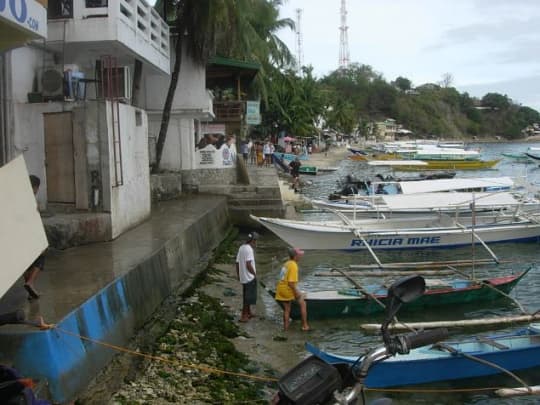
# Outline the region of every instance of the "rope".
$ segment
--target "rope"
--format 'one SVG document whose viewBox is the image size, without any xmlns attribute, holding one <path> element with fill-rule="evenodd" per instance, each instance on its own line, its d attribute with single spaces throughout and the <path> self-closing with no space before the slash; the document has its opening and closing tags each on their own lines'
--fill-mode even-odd
<svg viewBox="0 0 540 405">
<path fill-rule="evenodd" d="M 183 364 L 175 360 L 171 360 L 166 358 L 136 351 L 126 348 L 105 342 L 94 339 L 66 330 L 54 325 L 50 325 L 48 329 L 52 329 L 77 338 L 121 352 L 141 357 L 148 359 L 162 362 L 181 367 L 194 369 L 211 374 L 220 374 L 246 378 L 266 382 L 277 382 L 279 379 L 268 377 L 258 376 L 245 373 L 235 372 L 219 369 L 213 367 L 191 364 Z"/>
</svg>

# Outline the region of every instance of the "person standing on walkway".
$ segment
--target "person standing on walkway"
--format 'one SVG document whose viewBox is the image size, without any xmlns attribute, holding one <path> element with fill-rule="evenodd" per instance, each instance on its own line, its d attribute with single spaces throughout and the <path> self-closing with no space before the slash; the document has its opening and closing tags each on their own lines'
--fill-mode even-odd
<svg viewBox="0 0 540 405">
<path fill-rule="evenodd" d="M 251 310 L 251 305 L 256 305 L 257 295 L 257 290 L 256 269 L 254 252 L 259 236 L 255 231 L 248 234 L 248 240 L 241 245 L 238 251 L 236 259 L 236 265 L 237 277 L 242 285 L 243 293 L 243 303 L 241 316 L 239 320 L 241 322 L 246 322 L 254 316 Z"/>
<path fill-rule="evenodd" d="M 35 289 L 33 284 L 37 277 L 40 271 L 44 270 L 45 257 L 42 252 L 30 266 L 23 274 L 24 283 L 24 287 L 28 294 L 28 300 L 38 299 L 40 295 Z M 40 185 L 40 178 L 34 175 L 30 175 L 29 177 L 32 188 L 34 195 L 37 195 Z"/>
<path fill-rule="evenodd" d="M 271 158 L 271 144 L 269 140 L 263 144 L 263 155 L 264 163 L 266 167 L 270 166 Z"/>
<path fill-rule="evenodd" d="M 301 163 L 298 157 L 296 157 L 295 160 L 291 161 L 289 164 L 290 173 L 293 179 L 293 188 L 295 192 L 299 192 L 299 179 Z"/>
<path fill-rule="evenodd" d="M 280 271 L 279 278 L 276 287 L 275 299 L 281 303 L 284 309 L 283 316 L 283 321 L 284 331 L 288 331 L 290 320 L 290 316 L 292 301 L 296 300 L 300 308 L 301 315 L 302 329 L 304 331 L 309 331 L 310 329 L 307 320 L 307 310 L 305 300 L 305 294 L 298 289 L 298 285 L 299 277 L 298 260 L 303 256 L 304 252 L 300 249 L 292 247 L 288 249 L 289 260 L 285 262 Z"/>
</svg>

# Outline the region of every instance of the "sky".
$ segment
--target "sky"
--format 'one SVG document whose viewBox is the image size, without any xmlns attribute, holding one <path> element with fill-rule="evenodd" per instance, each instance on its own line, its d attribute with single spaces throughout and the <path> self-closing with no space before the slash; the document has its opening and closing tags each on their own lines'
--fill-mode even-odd
<svg viewBox="0 0 540 405">
<path fill-rule="evenodd" d="M 540 110 L 540 0 L 346 0 L 350 62 L 370 65 L 376 71 L 382 74 L 388 82 L 399 76 L 408 78 L 416 86 L 426 83 L 436 83 L 441 81 L 444 74 L 449 73 L 453 76 L 453 85 L 461 92 L 467 92 L 472 96 L 481 97 L 490 91 L 505 94 L 516 103 Z M 316 76 L 321 77 L 338 68 L 339 60 L 341 0 L 283 0 L 280 17 L 296 20 L 296 9 L 301 9 L 301 28 L 304 65 L 312 65 Z M 289 30 L 283 30 L 278 34 L 292 52 L 296 53 L 296 34 Z"/>
</svg>

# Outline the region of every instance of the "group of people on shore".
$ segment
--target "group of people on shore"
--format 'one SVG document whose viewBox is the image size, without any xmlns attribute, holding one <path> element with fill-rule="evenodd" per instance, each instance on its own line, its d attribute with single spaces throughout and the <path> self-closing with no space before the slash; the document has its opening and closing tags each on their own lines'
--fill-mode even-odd
<svg viewBox="0 0 540 405">
<path fill-rule="evenodd" d="M 281 268 L 278 277 L 276 285 L 275 299 L 283 306 L 283 327 L 284 331 L 289 330 L 292 302 L 296 301 L 300 308 L 301 316 L 301 329 L 308 332 L 310 329 L 307 319 L 307 309 L 305 301 L 305 293 L 298 289 L 299 273 L 298 263 L 304 252 L 297 248 L 291 247 L 287 249 L 288 259 Z M 254 249 L 256 248 L 259 237 L 256 231 L 248 234 L 247 241 L 239 247 L 236 259 L 236 267 L 237 277 L 242 285 L 243 295 L 243 301 L 240 322 L 248 322 L 254 315 L 250 308 L 257 303 L 257 281 Z"/>
</svg>

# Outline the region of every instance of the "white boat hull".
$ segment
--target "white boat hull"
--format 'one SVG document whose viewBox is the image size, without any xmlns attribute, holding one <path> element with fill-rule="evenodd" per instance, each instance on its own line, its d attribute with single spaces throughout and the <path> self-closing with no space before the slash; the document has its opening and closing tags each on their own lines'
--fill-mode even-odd
<svg viewBox="0 0 540 405">
<path fill-rule="evenodd" d="M 306 250 L 335 250 L 358 251 L 366 249 L 365 241 L 373 249 L 385 249 L 397 250 L 406 249 L 456 247 L 469 245 L 473 242 L 479 243 L 477 239 L 473 237 L 471 228 L 464 224 L 465 228 L 454 225 L 446 226 L 438 226 L 432 217 L 430 227 L 429 218 L 414 217 L 410 219 L 403 220 L 401 224 L 393 220 L 380 220 L 380 229 L 373 228 L 377 220 L 370 220 L 356 221 L 353 226 L 335 222 L 328 222 L 312 223 L 300 221 L 290 221 L 274 218 L 252 217 L 290 245 Z M 540 223 L 527 221 L 513 222 L 504 221 L 497 223 L 488 224 L 485 217 L 477 217 L 484 223 L 474 227 L 474 233 L 486 243 L 518 241 L 540 241 Z M 409 227 L 404 227 L 408 221 L 412 221 Z M 412 222 L 418 225 L 413 228 Z M 373 223 L 358 223 L 369 221 Z M 462 218 L 463 222 L 468 219 Z"/>
</svg>

